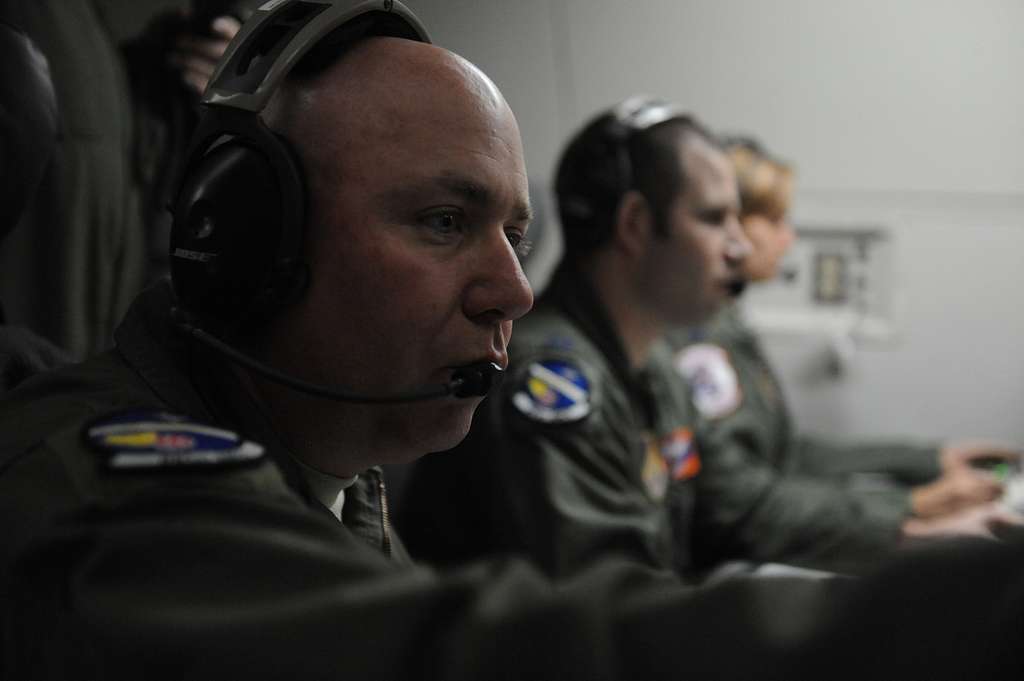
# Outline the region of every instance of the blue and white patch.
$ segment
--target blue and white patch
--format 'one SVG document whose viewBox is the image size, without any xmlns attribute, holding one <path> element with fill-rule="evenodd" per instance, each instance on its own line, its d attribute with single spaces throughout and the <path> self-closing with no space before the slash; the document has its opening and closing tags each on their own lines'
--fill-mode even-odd
<svg viewBox="0 0 1024 681">
<path fill-rule="evenodd" d="M 702 415 L 710 419 L 720 418 L 732 413 L 742 404 L 743 396 L 736 371 L 724 349 L 717 345 L 703 343 L 690 346 L 677 353 L 674 363 L 677 371 L 687 382 L 691 388 L 693 402 Z"/>
<path fill-rule="evenodd" d="M 235 432 L 194 422 L 182 416 L 156 410 L 137 410 L 104 416 L 87 425 L 82 435 L 87 444 L 105 456 L 103 464 L 107 469 L 119 471 L 140 471 L 162 469 L 192 469 L 241 465 L 261 460 L 265 449 L 259 444 L 243 440 Z"/>
<path fill-rule="evenodd" d="M 519 411 L 531 419 L 545 423 L 566 423 L 581 420 L 591 412 L 590 382 L 580 369 L 573 363 L 565 360 L 544 360 L 532 363 L 520 374 L 519 383 L 512 397 L 512 403 Z"/>
</svg>

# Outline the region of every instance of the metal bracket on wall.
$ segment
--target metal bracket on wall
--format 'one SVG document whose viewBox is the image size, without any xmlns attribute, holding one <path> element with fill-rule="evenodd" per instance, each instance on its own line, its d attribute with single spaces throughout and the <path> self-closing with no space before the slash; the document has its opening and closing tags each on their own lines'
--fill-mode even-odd
<svg viewBox="0 0 1024 681">
<path fill-rule="evenodd" d="M 796 227 L 797 238 L 780 268 L 780 275 L 775 281 L 752 287 L 746 301 L 747 314 L 754 326 L 765 334 L 813 336 L 823 338 L 830 350 L 830 373 L 840 375 L 859 347 L 891 344 L 896 338 L 893 317 L 892 243 L 887 229 L 878 226 L 838 227 L 800 225 Z"/>
</svg>

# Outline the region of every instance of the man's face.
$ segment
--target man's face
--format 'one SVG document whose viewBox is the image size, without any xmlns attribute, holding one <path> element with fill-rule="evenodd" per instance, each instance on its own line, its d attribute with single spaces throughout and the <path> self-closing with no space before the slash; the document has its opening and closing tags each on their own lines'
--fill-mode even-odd
<svg viewBox="0 0 1024 681">
<path fill-rule="evenodd" d="M 744 236 L 738 220 L 739 203 L 734 172 L 726 156 L 696 135 L 688 134 L 679 142 L 679 160 L 683 164 L 686 186 L 669 207 L 663 234 L 652 239 L 644 268 L 644 294 L 661 323 L 674 325 L 703 323 L 732 296 L 734 287 L 742 280 L 740 266 L 750 247 Z"/>
<path fill-rule="evenodd" d="M 505 368 L 512 323 L 532 306 L 532 294 L 519 263 L 515 247 L 524 238 L 530 216 L 525 166 L 516 121 L 493 86 L 465 63 L 449 58 L 432 72 L 413 79 L 416 64 L 394 63 L 398 72 L 407 65 L 408 74 L 370 80 L 358 101 L 328 93 L 318 104 L 324 116 L 340 123 L 323 127 L 315 162 L 307 170 L 311 185 L 310 289 L 289 316 L 293 342 L 289 363 L 311 378 L 372 396 L 405 393 L 446 384 L 455 368 L 478 362 L 494 362 Z M 349 405 L 311 401 L 309 406 L 337 425 L 356 448 L 371 448 L 376 462 L 399 461 L 455 446 L 468 431 L 473 411 L 482 398 L 447 398 L 396 406 Z"/>
</svg>

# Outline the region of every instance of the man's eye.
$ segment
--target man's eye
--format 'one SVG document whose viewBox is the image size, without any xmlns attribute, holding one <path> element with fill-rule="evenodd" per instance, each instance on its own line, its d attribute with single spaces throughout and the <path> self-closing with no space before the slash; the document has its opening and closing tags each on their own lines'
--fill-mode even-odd
<svg viewBox="0 0 1024 681">
<path fill-rule="evenodd" d="M 463 219 L 462 215 L 454 211 L 443 211 L 423 216 L 420 220 L 421 224 L 438 233 L 444 235 L 456 233 L 463 229 Z"/>
<path fill-rule="evenodd" d="M 698 218 L 702 221 L 709 224 L 720 225 L 725 223 L 727 215 L 727 211 L 721 210 L 707 210 L 698 214 Z"/>
<path fill-rule="evenodd" d="M 466 230 L 466 217 L 461 211 L 453 209 L 449 210 L 445 209 L 432 212 L 420 216 L 419 221 L 420 225 L 426 228 L 428 234 L 434 241 L 449 243 L 463 234 Z"/>
<path fill-rule="evenodd" d="M 533 245 L 533 241 L 527 238 L 522 234 L 516 231 L 507 232 L 507 237 L 515 252 L 519 258 L 525 258 L 532 251 Z"/>
</svg>

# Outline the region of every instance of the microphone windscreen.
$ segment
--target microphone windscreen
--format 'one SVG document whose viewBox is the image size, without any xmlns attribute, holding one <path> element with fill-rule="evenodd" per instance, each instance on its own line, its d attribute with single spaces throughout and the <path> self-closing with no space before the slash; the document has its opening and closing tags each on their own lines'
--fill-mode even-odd
<svg viewBox="0 0 1024 681">
<path fill-rule="evenodd" d="M 500 382 L 504 375 L 504 370 L 493 362 L 482 362 L 457 369 L 453 372 L 452 383 L 457 384 L 453 392 L 454 396 L 461 398 L 479 396 L 485 396 L 497 382 Z"/>
</svg>

